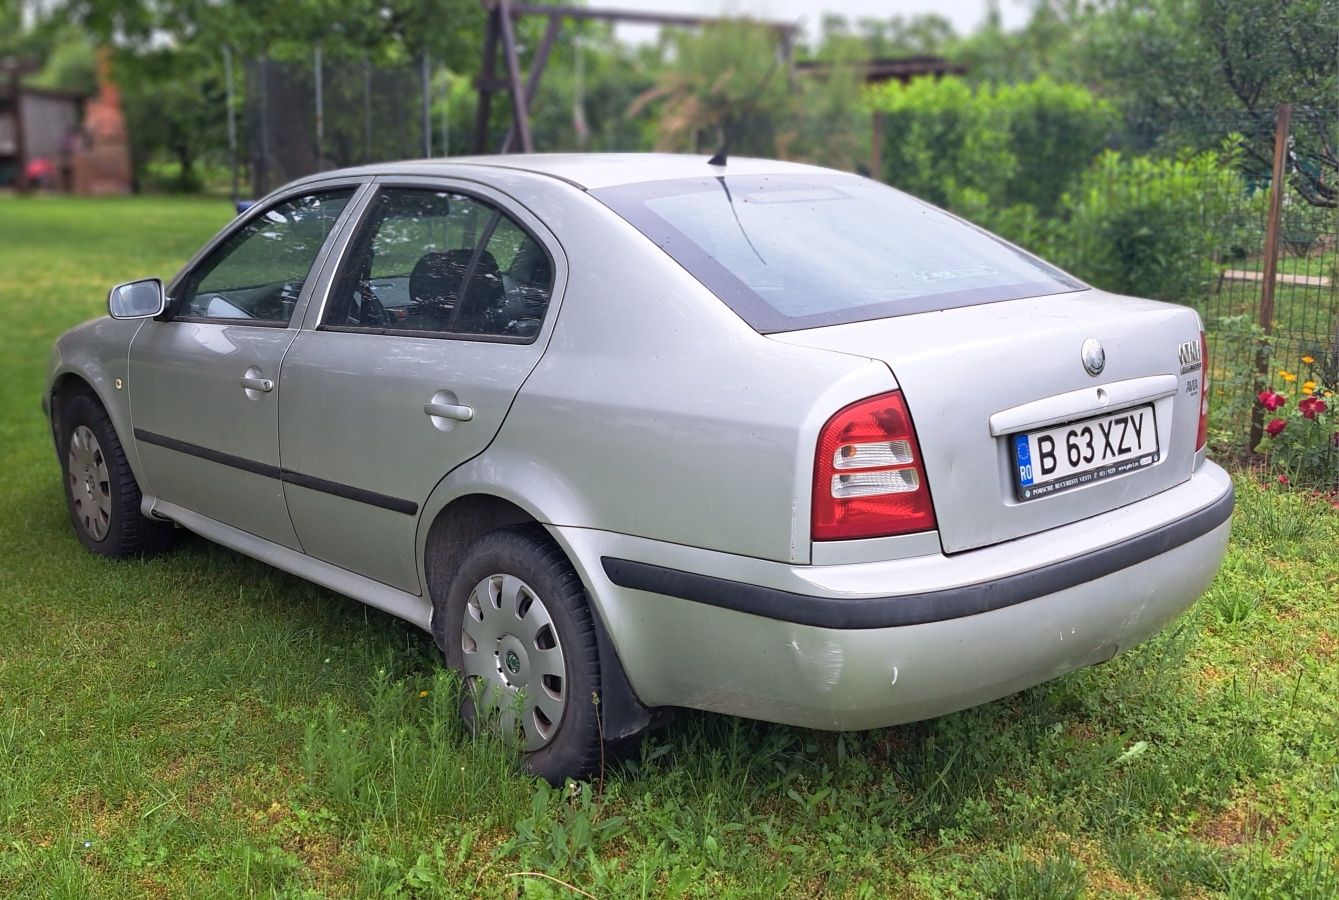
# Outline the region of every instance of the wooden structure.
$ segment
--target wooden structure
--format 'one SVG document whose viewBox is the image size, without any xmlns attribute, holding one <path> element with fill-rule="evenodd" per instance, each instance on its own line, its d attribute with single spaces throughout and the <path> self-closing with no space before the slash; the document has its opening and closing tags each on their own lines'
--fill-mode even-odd
<svg viewBox="0 0 1339 900">
<path fill-rule="evenodd" d="M 568 6 L 541 6 L 502 0 L 483 0 L 487 15 L 481 73 L 476 83 L 478 94 L 472 149 L 477 153 L 487 152 L 488 128 L 491 115 L 493 93 L 509 93 L 512 110 L 512 121 L 499 152 L 535 152 L 529 122 L 529 113 L 549 56 L 564 20 L 593 20 L 610 22 L 699 27 L 729 22 L 728 18 Z M 534 52 L 528 72 L 523 80 L 514 22 L 521 16 L 545 16 L 548 21 L 542 40 Z M 789 56 L 798 26 L 790 23 L 757 22 L 776 33 L 783 53 Z M 505 72 L 499 76 L 497 67 L 500 48 Z"/>
</svg>

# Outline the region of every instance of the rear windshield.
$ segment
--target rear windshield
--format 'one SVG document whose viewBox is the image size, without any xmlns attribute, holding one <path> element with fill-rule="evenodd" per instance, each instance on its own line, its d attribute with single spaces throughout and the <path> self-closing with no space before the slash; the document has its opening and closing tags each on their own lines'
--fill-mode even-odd
<svg viewBox="0 0 1339 900">
<path fill-rule="evenodd" d="M 772 333 L 1080 290 L 1086 286 L 1057 269 L 988 234 L 914 198 L 870 180 L 848 175 L 727 176 L 640 183 L 597 190 L 591 193 L 652 240 L 759 332 Z"/>
</svg>

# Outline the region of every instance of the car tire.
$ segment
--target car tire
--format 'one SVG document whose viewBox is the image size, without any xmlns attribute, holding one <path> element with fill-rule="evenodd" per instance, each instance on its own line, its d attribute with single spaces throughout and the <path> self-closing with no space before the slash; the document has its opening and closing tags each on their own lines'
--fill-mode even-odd
<svg viewBox="0 0 1339 900">
<path fill-rule="evenodd" d="M 58 445 L 67 507 L 73 527 L 81 543 L 91 552 L 110 557 L 149 555 L 167 549 L 173 538 L 173 526 L 146 518 L 140 511 L 142 495 L 113 424 L 102 405 L 93 397 L 79 392 L 60 405 Z"/>
<path fill-rule="evenodd" d="M 434 608 L 433 631 L 450 667 L 462 675 L 466 689 L 461 714 L 475 723 L 481 710 L 499 726 L 505 738 L 519 740 L 527 770 L 558 786 L 567 778 L 583 779 L 597 771 L 603 753 L 597 696 L 601 681 L 596 632 L 582 582 L 563 552 L 538 528 L 496 530 L 480 538 L 467 552 L 448 589 L 445 601 Z"/>
</svg>

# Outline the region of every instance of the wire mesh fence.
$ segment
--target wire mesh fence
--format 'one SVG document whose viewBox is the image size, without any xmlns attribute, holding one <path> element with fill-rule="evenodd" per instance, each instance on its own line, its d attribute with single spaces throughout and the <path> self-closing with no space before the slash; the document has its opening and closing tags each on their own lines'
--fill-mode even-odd
<svg viewBox="0 0 1339 900">
<path fill-rule="evenodd" d="M 296 178 L 345 166 L 432 155 L 434 131 L 424 108 L 431 105 L 430 67 L 423 62 L 380 65 L 365 57 L 323 53 L 318 46 L 309 60 L 297 61 L 262 58 L 248 62 L 245 99 L 248 168 L 254 197 Z"/>
<path fill-rule="evenodd" d="M 1238 134 L 1235 168 L 1239 178 L 1231 196 L 1204 205 L 1216 214 L 1203 225 L 1212 244 L 1216 276 L 1191 302 L 1200 312 L 1209 334 L 1213 367 L 1215 432 L 1223 450 L 1253 450 L 1273 420 L 1286 421 L 1286 412 L 1320 399 L 1332 409 L 1339 395 L 1339 207 L 1327 206 L 1317 188 L 1327 189 L 1335 177 L 1320 154 L 1339 123 L 1339 110 L 1304 108 L 1292 110 L 1280 142 L 1275 116 L 1222 115 L 1201 123 L 1208 135 Z M 1317 436 L 1326 462 L 1312 468 L 1311 477 L 1330 490 L 1339 486 L 1339 449 L 1331 432 Z M 1285 182 L 1276 206 L 1271 205 L 1275 143 L 1282 154 L 1278 162 Z M 1267 410 L 1257 398 L 1263 390 L 1287 399 L 1286 409 Z M 1314 421 L 1294 421 L 1285 427 L 1320 429 Z M 1271 265 L 1271 230 L 1276 254 Z"/>
</svg>

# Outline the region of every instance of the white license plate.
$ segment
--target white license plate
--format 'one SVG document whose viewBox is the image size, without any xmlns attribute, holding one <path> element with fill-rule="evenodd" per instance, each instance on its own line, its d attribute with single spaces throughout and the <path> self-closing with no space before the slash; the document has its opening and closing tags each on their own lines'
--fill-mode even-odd
<svg viewBox="0 0 1339 900">
<path fill-rule="evenodd" d="M 1154 464 L 1160 459 L 1153 406 L 1147 405 L 1115 413 L 1038 431 L 1013 435 L 1010 440 L 1012 445 L 1016 494 L 1019 500 L 1032 500 L 1122 474 Z"/>
</svg>

